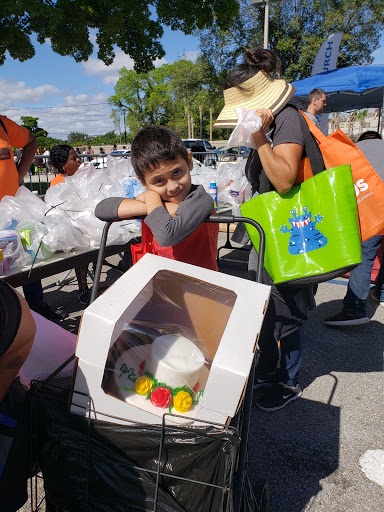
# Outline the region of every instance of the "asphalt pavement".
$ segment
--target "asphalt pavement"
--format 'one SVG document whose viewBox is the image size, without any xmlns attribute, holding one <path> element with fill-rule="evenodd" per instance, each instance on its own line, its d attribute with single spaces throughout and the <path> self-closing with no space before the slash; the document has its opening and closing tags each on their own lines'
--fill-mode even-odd
<svg viewBox="0 0 384 512">
<path fill-rule="evenodd" d="M 279 411 L 265 413 L 253 406 L 249 437 L 249 474 L 254 487 L 267 480 L 270 488 L 270 512 L 384 512 L 384 418 L 383 395 L 384 309 L 370 299 L 368 303 L 369 323 L 361 326 L 337 328 L 326 327 L 321 320 L 340 311 L 348 280 L 340 278 L 320 285 L 316 296 L 317 308 L 311 312 L 304 329 L 305 336 L 301 374 L 301 383 L 304 389 L 302 397 Z M 69 316 L 59 325 L 77 334 L 83 309 L 78 301 L 75 275 L 73 271 L 61 285 L 56 285 L 59 275 L 42 281 L 46 300 L 53 307 L 63 306 Z M 246 278 L 245 263 L 234 263 L 228 259 L 247 260 L 246 251 L 224 249 L 220 254 L 225 261 L 220 265 L 220 271 Z M 112 283 L 121 275 L 118 271 L 104 266 L 101 281 L 102 290 Z M 120 257 L 115 256 L 107 259 L 116 265 Z M 225 234 L 221 232 L 219 246 L 224 244 Z M 27 503 L 21 510 L 25 512 L 32 510 Z M 43 495 L 41 482 L 38 491 Z"/>
</svg>

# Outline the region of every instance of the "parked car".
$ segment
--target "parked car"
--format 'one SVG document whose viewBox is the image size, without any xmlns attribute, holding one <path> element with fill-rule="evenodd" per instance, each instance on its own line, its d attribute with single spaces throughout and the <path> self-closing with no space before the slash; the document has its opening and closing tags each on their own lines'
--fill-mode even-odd
<svg viewBox="0 0 384 512">
<path fill-rule="evenodd" d="M 130 150 L 126 149 L 127 150 L 115 150 L 110 152 L 109 155 L 116 157 L 120 157 L 127 158 L 130 156 Z"/>
<path fill-rule="evenodd" d="M 214 146 L 212 146 L 208 140 L 200 139 L 183 139 L 183 142 L 186 148 L 189 149 L 196 145 L 197 141 L 200 141 L 204 147 L 207 152 L 211 152 L 215 150 L 217 148 Z"/>
<path fill-rule="evenodd" d="M 233 161 L 237 160 L 237 157 L 246 158 L 250 155 L 251 149 L 244 146 L 235 146 L 233 147 L 216 149 L 215 153 L 217 154 L 219 161 Z"/>
</svg>

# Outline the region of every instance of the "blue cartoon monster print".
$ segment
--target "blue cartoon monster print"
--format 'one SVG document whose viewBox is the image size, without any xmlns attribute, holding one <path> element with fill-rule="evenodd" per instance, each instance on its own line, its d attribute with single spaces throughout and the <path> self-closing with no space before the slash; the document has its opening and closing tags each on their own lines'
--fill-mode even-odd
<svg viewBox="0 0 384 512">
<path fill-rule="evenodd" d="M 283 233 L 290 233 L 289 246 L 289 253 L 295 255 L 309 252 L 323 247 L 327 244 L 328 240 L 316 227 L 316 223 L 320 223 L 323 218 L 320 214 L 316 215 L 314 222 L 311 219 L 311 212 L 307 213 L 307 209 L 306 205 L 303 209 L 303 215 L 296 216 L 296 210 L 292 210 L 291 213 L 294 217 L 288 219 L 292 227 L 289 230 L 286 225 L 280 227 L 279 231 Z"/>
</svg>

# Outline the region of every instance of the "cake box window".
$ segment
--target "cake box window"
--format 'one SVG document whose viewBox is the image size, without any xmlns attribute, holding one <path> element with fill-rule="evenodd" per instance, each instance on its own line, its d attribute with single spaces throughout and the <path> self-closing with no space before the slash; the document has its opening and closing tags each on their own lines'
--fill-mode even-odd
<svg viewBox="0 0 384 512">
<path fill-rule="evenodd" d="M 195 417 L 203 397 L 211 366 L 237 297 L 235 292 L 190 276 L 167 270 L 160 270 L 151 279 L 133 301 L 143 302 L 143 305 L 134 318 L 127 322 L 122 315 L 116 325 L 108 353 L 102 381 L 102 388 L 105 393 L 129 404 L 159 416 L 169 412 L 182 416 Z M 150 298 L 144 301 L 144 296 Z"/>
</svg>

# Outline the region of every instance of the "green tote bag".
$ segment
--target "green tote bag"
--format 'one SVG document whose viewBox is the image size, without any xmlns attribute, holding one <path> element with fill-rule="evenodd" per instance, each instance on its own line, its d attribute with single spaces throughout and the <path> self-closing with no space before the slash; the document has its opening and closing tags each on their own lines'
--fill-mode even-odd
<svg viewBox="0 0 384 512">
<path fill-rule="evenodd" d="M 240 206 L 242 215 L 253 219 L 260 223 L 264 230 L 266 241 L 264 266 L 275 284 L 283 284 L 296 286 L 309 285 L 324 281 L 343 275 L 361 262 L 361 243 L 359 233 L 356 198 L 350 165 L 344 165 L 320 172 L 299 185 L 293 187 L 287 194 L 281 195 L 274 191 L 265 193 L 253 198 Z M 254 246 L 258 251 L 259 237 L 256 229 L 247 224 L 247 231 Z"/>
</svg>

